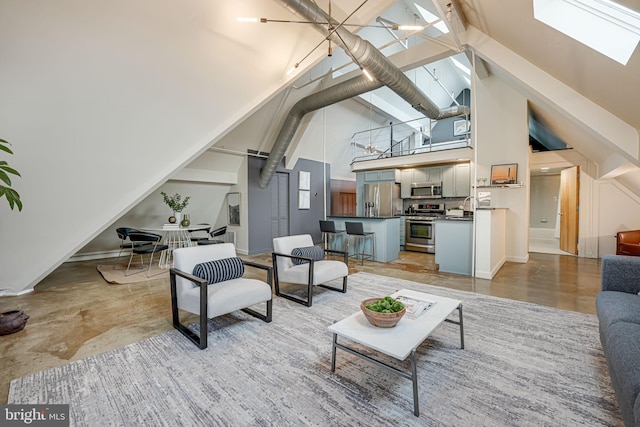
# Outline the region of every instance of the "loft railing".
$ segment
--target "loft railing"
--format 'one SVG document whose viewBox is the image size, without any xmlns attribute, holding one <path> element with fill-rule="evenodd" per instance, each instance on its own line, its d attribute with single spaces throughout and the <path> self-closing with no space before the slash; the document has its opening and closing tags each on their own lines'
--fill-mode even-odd
<svg viewBox="0 0 640 427">
<path fill-rule="evenodd" d="M 351 139 L 353 154 L 351 163 L 355 162 L 410 155 L 471 146 L 470 123 L 469 118 L 463 115 L 440 120 L 435 120 L 424 118 L 388 125 L 354 133 Z"/>
</svg>

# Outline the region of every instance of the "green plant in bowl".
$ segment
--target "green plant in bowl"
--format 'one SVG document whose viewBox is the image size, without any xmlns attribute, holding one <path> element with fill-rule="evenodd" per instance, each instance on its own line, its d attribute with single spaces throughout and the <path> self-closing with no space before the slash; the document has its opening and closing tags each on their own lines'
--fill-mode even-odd
<svg viewBox="0 0 640 427">
<path fill-rule="evenodd" d="M 373 311 L 383 313 L 393 313 L 401 311 L 404 307 L 404 304 L 402 302 L 395 300 L 389 296 L 385 296 L 385 297 L 367 305 L 366 304 L 366 308 Z"/>
<path fill-rule="evenodd" d="M 390 328 L 395 326 L 406 313 L 406 307 L 399 301 L 394 300 L 391 296 L 386 296 L 382 298 L 373 298 L 367 299 L 361 302 L 361 309 L 365 317 L 371 325 L 382 328 Z"/>
</svg>

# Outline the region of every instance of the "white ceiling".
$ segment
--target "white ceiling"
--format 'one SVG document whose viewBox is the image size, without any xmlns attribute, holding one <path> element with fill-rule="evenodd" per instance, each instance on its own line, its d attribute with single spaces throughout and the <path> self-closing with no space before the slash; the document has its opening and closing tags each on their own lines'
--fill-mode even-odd
<svg viewBox="0 0 640 427">
<path fill-rule="evenodd" d="M 532 0 L 491 1 L 473 0 L 460 0 L 459 3 L 468 22 L 492 38 L 583 95 L 635 128 L 640 130 L 640 49 L 636 49 L 626 67 L 534 19 Z M 620 2 L 633 9 L 640 10 L 640 0 L 624 0 Z"/>
<path fill-rule="evenodd" d="M 368 1 L 348 22 L 360 24 L 376 24 L 375 17 L 380 16 L 398 23 L 425 23 L 418 18 L 414 2 L 438 15 L 452 1 L 471 27 L 475 28 L 537 69 L 584 97 L 578 102 L 592 102 L 598 109 L 627 124 L 630 129 L 640 129 L 640 48 L 636 50 L 625 67 L 533 18 L 532 0 L 488 1 L 484 0 L 437 0 L 439 7 L 435 7 L 431 0 L 397 0 L 396 2 L 382 1 Z M 581 122 L 569 116 L 571 112 L 559 113 L 560 108 L 519 81 L 519 76 L 512 74 L 498 63 L 488 60 L 487 67 L 490 72 L 511 83 L 529 99 L 529 105 L 540 122 L 566 143 L 594 162 L 607 158 L 619 157 L 638 165 L 638 139 L 635 130 L 625 143 L 627 148 L 626 152 L 617 153 L 616 141 L 608 140 L 591 128 L 592 123 Z M 318 78 L 329 70 L 352 62 L 340 49 L 336 47 L 331 58 L 326 57 L 326 46 L 322 45 L 322 36 L 309 25 L 279 24 L 267 24 L 270 31 L 280 32 L 296 39 L 294 51 L 290 51 L 283 67 L 287 69 L 306 55 L 314 45 L 321 45 L 302 65 L 295 79 L 296 84 Z M 467 86 L 459 71 L 446 59 L 426 64 L 415 71 L 408 71 L 407 75 L 440 107 L 451 105 L 451 99 L 426 71 L 435 74 L 448 90 L 456 95 Z M 363 3 L 359 0 L 331 0 L 333 16 L 340 21 Z M 393 39 L 385 29 L 364 28 L 357 33 L 379 47 Z M 294 19 L 294 15 L 284 7 L 274 14 L 273 8 L 264 8 L 272 19 Z M 406 111 L 406 117 L 415 116 L 415 110 L 397 101 L 395 107 Z M 623 5 L 640 11 L 640 0 L 623 0 Z M 408 41 L 410 47 L 429 41 L 413 35 Z M 404 50 L 398 45 L 382 50 L 388 56 Z M 323 9 L 328 10 L 329 0 L 315 0 Z M 442 36 L 441 40 L 453 45 L 451 36 Z M 458 54 L 459 61 L 468 63 L 464 54 Z M 382 87 L 378 92 L 382 98 L 388 90 Z M 465 28 L 457 26 L 463 41 Z M 342 70 L 347 73 L 353 67 Z"/>
</svg>

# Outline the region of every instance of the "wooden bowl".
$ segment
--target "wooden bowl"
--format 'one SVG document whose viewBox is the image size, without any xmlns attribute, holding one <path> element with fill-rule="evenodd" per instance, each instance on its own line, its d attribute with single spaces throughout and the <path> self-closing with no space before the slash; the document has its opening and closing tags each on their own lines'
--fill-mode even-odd
<svg viewBox="0 0 640 427">
<path fill-rule="evenodd" d="M 360 307 L 367 320 L 375 327 L 386 328 L 392 328 L 399 322 L 406 312 L 406 306 L 401 311 L 392 313 L 387 313 L 375 312 L 365 307 L 368 305 L 384 298 L 371 298 L 362 301 Z"/>
</svg>

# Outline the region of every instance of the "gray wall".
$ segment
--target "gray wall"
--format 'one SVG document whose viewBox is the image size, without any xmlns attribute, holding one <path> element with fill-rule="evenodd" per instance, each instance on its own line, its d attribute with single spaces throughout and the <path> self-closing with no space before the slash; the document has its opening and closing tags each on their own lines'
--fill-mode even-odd
<svg viewBox="0 0 640 427">
<path fill-rule="evenodd" d="M 319 220 L 324 218 L 325 185 L 329 189 L 330 166 L 326 164 L 326 174 L 323 175 L 323 162 L 299 159 L 293 170 L 285 169 L 282 162 L 276 171 L 289 174 L 289 235 L 311 234 L 315 243 L 321 242 L 321 234 L 319 228 Z M 271 188 L 261 189 L 258 183 L 260 172 L 265 163 L 265 159 L 252 156 L 248 157 L 248 226 L 250 231 L 249 240 L 249 255 L 273 251 L 273 246 L 271 232 Z M 310 172 L 310 209 L 298 209 L 298 171 L 305 171 Z M 330 201 L 327 199 L 327 209 L 330 209 Z M 269 185 L 273 185 L 273 179 Z"/>
<path fill-rule="evenodd" d="M 453 117 L 438 121 L 438 122 L 434 127 L 432 131 L 432 143 L 453 141 L 456 140 L 461 140 L 465 139 L 466 135 L 458 136 L 453 136 L 453 122 L 462 118 L 460 117 Z M 458 95 L 456 99 L 459 104 L 462 105 L 470 106 L 470 89 L 465 89 Z M 451 106 L 456 105 L 452 103 Z"/>
</svg>

